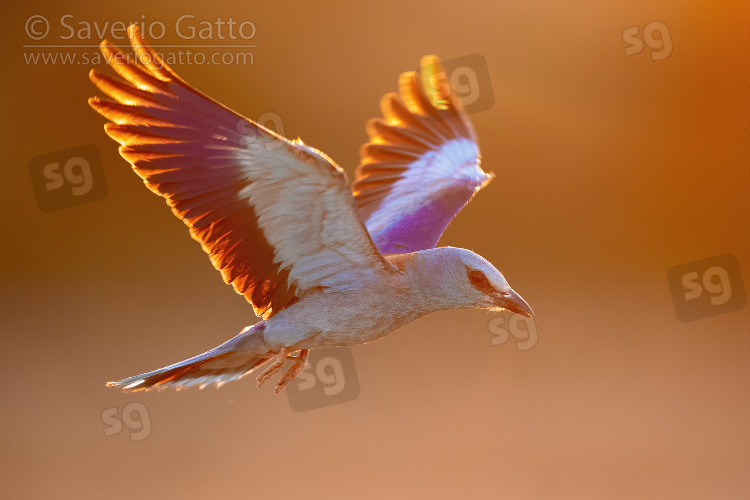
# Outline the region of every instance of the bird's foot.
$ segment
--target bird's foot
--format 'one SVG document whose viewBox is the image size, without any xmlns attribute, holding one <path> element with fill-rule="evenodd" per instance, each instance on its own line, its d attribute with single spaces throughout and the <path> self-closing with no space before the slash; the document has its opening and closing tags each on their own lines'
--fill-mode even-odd
<svg viewBox="0 0 750 500">
<path fill-rule="evenodd" d="M 293 364 L 281 378 L 275 389 L 276 395 L 285 388 L 287 384 L 301 372 L 306 366 L 309 354 L 309 349 L 304 349 L 300 350 L 298 355 L 294 356 L 290 353 L 294 352 L 288 348 L 284 347 L 279 352 L 268 367 L 261 373 L 257 379 L 259 389 L 267 380 L 280 371 L 287 359 L 295 361 Z"/>
<path fill-rule="evenodd" d="M 282 348 L 281 350 L 275 357 L 269 366 L 258 376 L 257 381 L 257 387 L 260 388 L 266 381 L 280 370 L 284 364 L 289 355 L 289 352 L 287 348 Z"/>
<path fill-rule="evenodd" d="M 287 359 L 291 359 L 295 362 L 280 379 L 275 389 L 275 393 L 278 394 L 285 388 L 288 383 L 292 380 L 306 367 L 309 355 L 309 349 L 300 349 L 298 356 L 287 356 Z"/>
</svg>

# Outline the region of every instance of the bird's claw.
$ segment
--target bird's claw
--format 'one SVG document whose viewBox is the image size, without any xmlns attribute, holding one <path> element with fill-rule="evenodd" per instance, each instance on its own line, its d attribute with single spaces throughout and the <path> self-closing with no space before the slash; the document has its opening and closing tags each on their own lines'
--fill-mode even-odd
<svg viewBox="0 0 750 500">
<path fill-rule="evenodd" d="M 279 394 L 291 380 L 295 378 L 306 366 L 309 355 L 309 349 L 300 349 L 298 355 L 292 355 L 288 348 L 282 348 L 273 360 L 271 364 L 258 376 L 257 380 L 259 388 L 270 378 L 282 368 L 287 359 L 295 361 L 292 365 L 280 379 L 275 389 L 275 393 Z"/>
<path fill-rule="evenodd" d="M 275 389 L 275 393 L 278 394 L 285 388 L 288 383 L 292 380 L 306 367 L 309 355 L 309 349 L 300 349 L 298 356 L 287 357 L 291 359 L 295 360 L 291 367 L 287 371 L 280 379 Z"/>
</svg>

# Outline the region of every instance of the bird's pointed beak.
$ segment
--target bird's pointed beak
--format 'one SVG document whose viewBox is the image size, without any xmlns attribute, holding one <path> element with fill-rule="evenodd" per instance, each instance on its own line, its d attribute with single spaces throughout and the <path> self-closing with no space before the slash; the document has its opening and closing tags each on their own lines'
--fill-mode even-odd
<svg viewBox="0 0 750 500">
<path fill-rule="evenodd" d="M 523 315 L 529 318 L 533 318 L 534 314 L 532 309 L 526 301 L 512 289 L 508 289 L 508 291 L 499 293 L 495 301 L 498 306 L 511 312 Z"/>
</svg>

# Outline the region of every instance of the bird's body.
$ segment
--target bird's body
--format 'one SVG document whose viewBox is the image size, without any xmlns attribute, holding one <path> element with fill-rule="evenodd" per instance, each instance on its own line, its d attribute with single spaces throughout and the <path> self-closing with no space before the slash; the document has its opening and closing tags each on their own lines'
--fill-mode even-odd
<svg viewBox="0 0 750 500">
<path fill-rule="evenodd" d="M 442 290 L 437 282 L 438 272 L 449 268 L 450 264 L 463 262 L 456 258 L 463 253 L 466 258 L 472 255 L 469 251 L 449 246 L 405 254 L 394 254 L 385 257 L 392 267 L 385 272 L 364 273 L 357 289 L 333 294 L 317 291 L 313 292 L 267 320 L 264 334 L 267 344 L 275 349 L 285 346 L 305 348 L 337 346 L 352 346 L 380 339 L 401 327 L 427 314 L 443 310 L 475 307 L 475 299 L 462 302 L 455 297 L 455 289 Z"/>
<path fill-rule="evenodd" d="M 393 270 L 389 272 L 365 273 L 356 290 L 348 290 L 331 294 L 320 291 L 314 291 L 267 320 L 265 337 L 272 346 L 302 346 L 306 348 L 336 346 L 352 346 L 376 340 L 425 314 L 421 310 L 411 307 L 416 290 L 410 288 L 411 276 Z M 331 314 L 332 306 L 335 302 L 335 314 Z"/>
<path fill-rule="evenodd" d="M 121 145 L 120 151 L 152 191 L 164 197 L 202 246 L 224 278 L 249 300 L 262 320 L 215 349 L 180 363 L 108 384 L 130 390 L 226 383 L 269 363 L 258 379 L 261 385 L 290 359 L 294 361 L 277 386 L 277 393 L 304 368 L 310 348 L 331 346 L 351 346 L 374 341 L 431 312 L 458 308 L 506 309 L 529 316 L 532 310 L 488 261 L 469 250 L 449 247 L 433 248 L 453 216 L 493 177 L 481 171 L 474 131 L 450 88 L 436 80 L 443 72 L 435 57 L 424 58 L 419 82 L 416 73 L 405 73 L 400 80 L 401 95 L 386 95 L 382 104 L 386 120 L 372 120 L 367 127 L 372 141 L 361 148 L 363 160 L 351 190 L 345 172 L 323 153 L 298 141 L 290 141 L 235 113 L 192 88 L 167 67 L 141 39 L 134 25 L 128 31 L 141 65 L 110 63 L 124 81 L 91 72 L 92 81 L 116 101 L 91 98 L 90 105 L 113 122 L 104 127 Z M 115 62 L 119 51 L 104 41 L 101 49 Z"/>
</svg>

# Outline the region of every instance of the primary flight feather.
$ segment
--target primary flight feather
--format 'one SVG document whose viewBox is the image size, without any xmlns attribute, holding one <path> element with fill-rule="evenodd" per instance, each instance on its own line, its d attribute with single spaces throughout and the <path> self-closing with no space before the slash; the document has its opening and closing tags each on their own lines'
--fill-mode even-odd
<svg viewBox="0 0 750 500">
<path fill-rule="evenodd" d="M 384 118 L 371 120 L 367 126 L 370 141 L 361 148 L 361 162 L 351 188 L 345 172 L 323 153 L 297 140 L 291 141 L 210 99 L 177 76 L 142 39 L 135 24 L 127 30 L 139 64 L 135 64 L 106 40 L 100 46 L 118 77 L 111 77 L 92 70 L 89 78 L 113 100 L 92 97 L 88 103 L 108 120 L 104 130 L 121 145 L 120 151 L 149 189 L 165 198 L 173 213 L 185 223 L 225 279 L 250 302 L 261 320 L 225 343 L 205 353 L 170 366 L 108 384 L 128 391 L 154 388 L 220 385 L 269 363 L 258 379 L 259 386 L 280 370 L 289 358 L 294 362 L 277 383 L 277 394 L 305 367 L 311 347 L 354 345 L 375 340 L 432 311 L 459 308 L 505 309 L 531 317 L 533 311 L 489 262 L 469 250 L 447 247 L 434 248 L 449 222 L 493 176 L 482 171 L 474 130 L 434 55 L 423 58 L 420 71 L 401 74 L 398 93 L 387 94 L 381 102 Z"/>
</svg>

